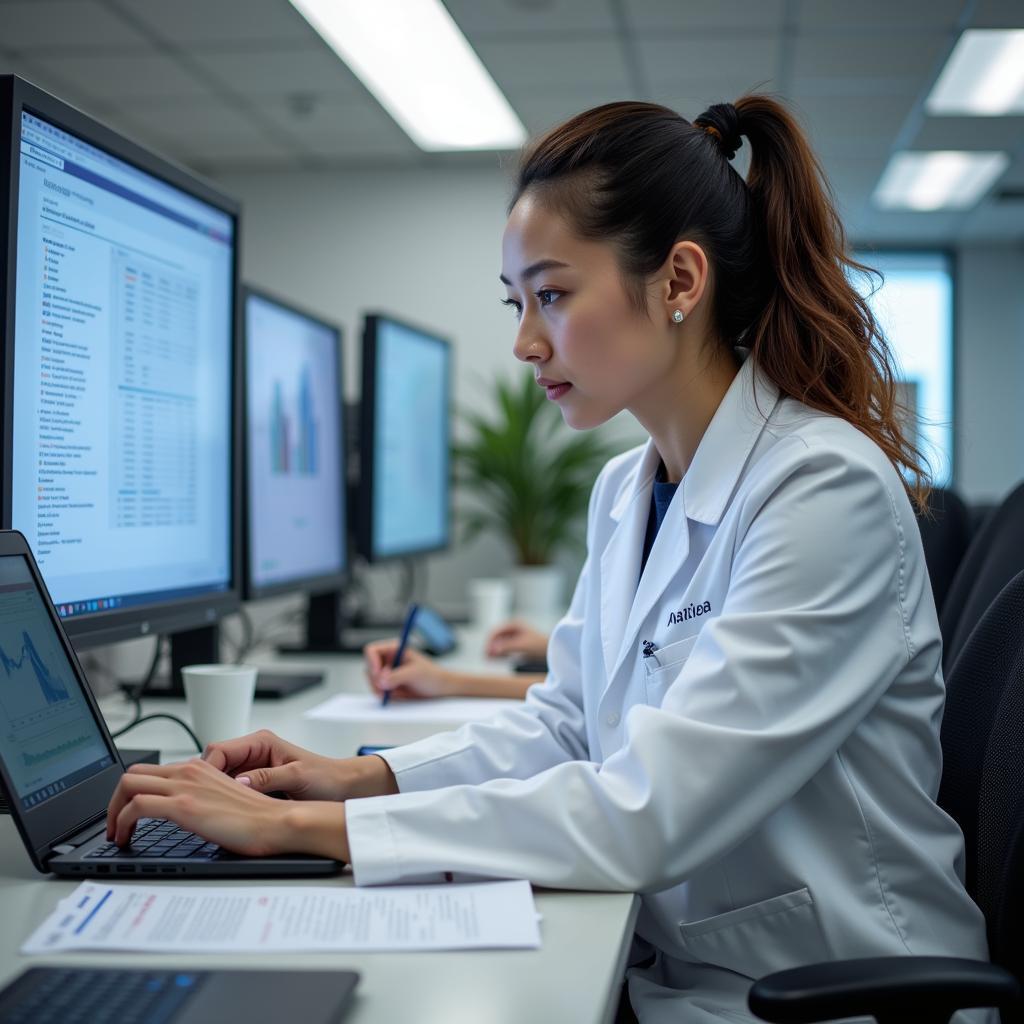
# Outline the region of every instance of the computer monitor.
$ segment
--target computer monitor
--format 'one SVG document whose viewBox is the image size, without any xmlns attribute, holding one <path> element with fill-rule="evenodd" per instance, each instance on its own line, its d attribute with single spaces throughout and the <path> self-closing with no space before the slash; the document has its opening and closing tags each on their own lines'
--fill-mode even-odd
<svg viewBox="0 0 1024 1024">
<path fill-rule="evenodd" d="M 309 594 L 302 643 L 286 649 L 289 653 L 343 652 L 341 600 L 348 561 L 346 443 L 343 405 L 341 333 L 338 327 L 254 288 L 244 289 L 245 438 L 244 597 L 250 600 L 296 592 Z M 285 696 L 321 681 L 320 674 L 271 673 L 263 669 L 258 678 L 256 696 Z"/>
<path fill-rule="evenodd" d="M 64 625 L 78 647 L 154 633 L 189 632 L 200 648 L 212 654 L 209 625 L 239 605 L 240 583 L 238 427 L 239 415 L 236 331 L 239 206 L 205 183 L 18 78 L 0 75 L 0 238 L 7 264 L 0 282 L 0 322 L 4 330 L 2 521 L 27 536 Z"/>
<path fill-rule="evenodd" d="M 345 442 L 343 431 L 341 337 L 338 327 L 254 288 L 244 290 L 245 332 L 245 435 L 246 439 L 245 598 L 254 599 L 292 592 L 320 593 L 337 589 L 343 584 L 347 560 Z"/>
<path fill-rule="evenodd" d="M 450 444 L 451 343 L 435 334 L 379 313 L 365 317 L 362 354 L 362 389 L 360 419 L 360 468 L 357 539 L 359 554 L 371 563 L 441 551 L 450 545 L 451 523 Z"/>
</svg>

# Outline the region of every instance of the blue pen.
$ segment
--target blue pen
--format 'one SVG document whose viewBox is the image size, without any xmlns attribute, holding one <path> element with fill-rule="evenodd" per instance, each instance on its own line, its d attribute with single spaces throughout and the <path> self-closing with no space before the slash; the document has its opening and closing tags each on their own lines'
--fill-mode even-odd
<svg viewBox="0 0 1024 1024">
<path fill-rule="evenodd" d="M 418 604 L 412 603 L 409 608 L 405 621 L 399 644 L 392 663 L 392 669 L 397 668 L 401 663 L 404 653 L 416 615 L 418 611 Z M 382 695 L 381 706 L 386 707 L 390 699 L 391 691 L 387 690 Z"/>
</svg>

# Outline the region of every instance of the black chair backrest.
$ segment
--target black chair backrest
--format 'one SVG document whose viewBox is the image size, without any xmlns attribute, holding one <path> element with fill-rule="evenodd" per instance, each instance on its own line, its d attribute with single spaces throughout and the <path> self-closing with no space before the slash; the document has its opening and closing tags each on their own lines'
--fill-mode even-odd
<svg viewBox="0 0 1024 1024">
<path fill-rule="evenodd" d="M 962 499 L 952 490 L 937 488 L 930 493 L 928 504 L 930 514 L 917 516 L 928 570 L 937 612 L 941 614 L 945 600 L 955 574 L 962 560 L 970 540 L 970 513 Z"/>
<path fill-rule="evenodd" d="M 947 674 L 973 628 L 999 592 L 1011 578 L 1024 569 L 1024 483 L 1014 489 L 988 518 L 968 547 L 946 596 L 940 622 L 944 646 L 943 665 Z"/>
<path fill-rule="evenodd" d="M 1002 589 L 973 630 L 947 678 L 947 696 L 941 734 L 944 762 L 938 802 L 959 824 L 965 837 L 967 889 L 986 917 L 991 959 L 1020 978 L 1024 978 L 1024 572 L 1020 572 Z"/>
</svg>

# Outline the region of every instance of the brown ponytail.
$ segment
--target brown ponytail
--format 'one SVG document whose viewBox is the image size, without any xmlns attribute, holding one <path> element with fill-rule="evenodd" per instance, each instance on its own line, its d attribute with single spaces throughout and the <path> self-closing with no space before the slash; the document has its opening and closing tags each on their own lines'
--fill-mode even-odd
<svg viewBox="0 0 1024 1024">
<path fill-rule="evenodd" d="M 545 134 L 524 152 L 511 206 L 529 189 L 566 216 L 581 237 L 615 242 L 626 283 L 639 308 L 645 281 L 661 266 L 674 243 L 687 238 L 703 246 L 714 271 L 713 320 L 724 345 L 742 344 L 783 394 L 848 421 L 876 442 L 896 468 L 909 475 L 908 490 L 922 509 L 928 492 L 923 453 L 902 433 L 892 356 L 870 308 L 848 279 L 847 272 L 875 273 L 850 257 L 844 232 L 823 173 L 799 125 L 782 104 L 767 96 L 748 94 L 734 104 L 714 104 L 692 124 L 662 105 L 633 102 L 613 103 L 584 112 Z M 751 144 L 751 161 L 746 184 L 729 162 L 745 136 Z"/>
<path fill-rule="evenodd" d="M 852 286 L 847 273 L 868 274 L 876 273 L 850 257 L 843 226 L 835 208 L 827 180 L 800 127 L 783 105 L 765 96 L 749 95 L 736 102 L 739 132 L 749 140 L 752 152 L 747 184 L 762 226 L 762 243 L 776 282 L 762 311 L 746 331 L 745 340 L 755 359 L 780 390 L 810 406 L 845 419 L 873 439 L 897 468 L 910 472 L 909 491 L 923 509 L 928 491 L 923 453 L 903 434 L 897 400 L 896 376 L 889 347 L 865 299 Z"/>
</svg>

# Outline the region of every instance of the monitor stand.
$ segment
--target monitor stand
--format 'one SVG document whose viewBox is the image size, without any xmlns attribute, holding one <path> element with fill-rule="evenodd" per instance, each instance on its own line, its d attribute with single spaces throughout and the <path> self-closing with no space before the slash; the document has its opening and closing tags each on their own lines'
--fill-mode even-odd
<svg viewBox="0 0 1024 1024">
<path fill-rule="evenodd" d="M 169 634 L 171 661 L 170 677 L 157 677 L 151 680 L 142 692 L 141 696 L 149 698 L 181 698 L 185 696 L 181 674 L 181 667 L 198 664 L 215 664 L 220 661 L 219 644 L 219 629 L 217 624 L 211 625 Z"/>
<path fill-rule="evenodd" d="M 171 660 L 170 680 L 162 680 L 147 687 L 143 695 L 147 697 L 185 697 L 180 669 L 193 664 L 216 664 L 220 662 L 219 628 L 216 624 L 170 634 Z M 258 699 L 279 699 L 318 685 L 323 682 L 323 673 L 318 671 L 294 672 L 277 672 L 260 670 L 257 676 L 254 696 Z"/>
<path fill-rule="evenodd" d="M 306 619 L 306 638 L 303 644 L 277 647 L 279 654 L 293 655 L 300 654 L 362 654 L 363 641 L 352 638 L 346 639 L 345 624 L 340 591 L 309 595 Z"/>
</svg>

